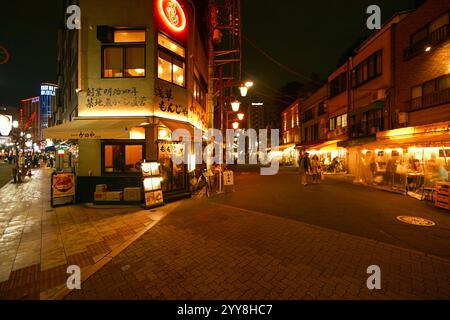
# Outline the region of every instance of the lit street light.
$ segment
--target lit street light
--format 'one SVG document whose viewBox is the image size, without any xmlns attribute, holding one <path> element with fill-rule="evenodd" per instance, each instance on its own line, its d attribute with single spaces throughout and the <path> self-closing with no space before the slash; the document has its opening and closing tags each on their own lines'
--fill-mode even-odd
<svg viewBox="0 0 450 320">
<path fill-rule="evenodd" d="M 236 112 L 238 112 L 240 107 L 241 102 L 240 104 L 240 102 L 236 100 L 236 101 L 231 102 L 231 106 L 233 111 Z"/>
</svg>

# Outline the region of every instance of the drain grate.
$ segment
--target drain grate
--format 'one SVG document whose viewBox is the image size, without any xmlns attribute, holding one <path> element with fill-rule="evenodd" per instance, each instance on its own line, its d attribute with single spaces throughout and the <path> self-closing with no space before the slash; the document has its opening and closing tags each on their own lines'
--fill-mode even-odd
<svg viewBox="0 0 450 320">
<path fill-rule="evenodd" d="M 404 223 L 417 226 L 426 227 L 431 227 L 436 226 L 436 223 L 430 220 L 424 219 L 424 218 L 408 216 L 400 216 L 396 219 Z"/>
</svg>

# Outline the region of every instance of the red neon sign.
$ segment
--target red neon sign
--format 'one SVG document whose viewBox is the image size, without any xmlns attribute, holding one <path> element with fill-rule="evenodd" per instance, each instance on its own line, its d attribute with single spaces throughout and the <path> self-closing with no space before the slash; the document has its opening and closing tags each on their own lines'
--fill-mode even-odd
<svg viewBox="0 0 450 320">
<path fill-rule="evenodd" d="M 159 0 L 159 12 L 164 22 L 172 31 L 177 32 L 182 32 L 186 27 L 186 16 L 181 6 L 177 0 Z"/>
</svg>

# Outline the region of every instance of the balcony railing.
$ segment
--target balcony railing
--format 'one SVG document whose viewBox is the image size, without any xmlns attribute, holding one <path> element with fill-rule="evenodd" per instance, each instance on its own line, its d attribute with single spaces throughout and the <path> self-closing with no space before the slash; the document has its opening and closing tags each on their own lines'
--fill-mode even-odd
<svg viewBox="0 0 450 320">
<path fill-rule="evenodd" d="M 362 122 L 354 124 L 349 126 L 349 134 L 351 138 L 365 137 L 368 136 L 373 135 L 380 131 L 384 131 L 384 119 L 382 118 L 375 118 L 377 119 L 370 120 L 366 122 Z"/>
<path fill-rule="evenodd" d="M 425 51 L 428 46 L 435 46 L 443 42 L 444 42 L 450 38 L 450 25 L 447 24 L 432 32 L 425 38 L 421 41 L 414 44 L 404 50 L 403 54 L 404 60 L 408 60 Z"/>
<path fill-rule="evenodd" d="M 411 109 L 412 111 L 423 108 L 429 107 L 446 103 L 450 103 L 450 88 L 446 89 L 425 95 L 424 96 L 416 98 L 411 100 Z"/>
</svg>

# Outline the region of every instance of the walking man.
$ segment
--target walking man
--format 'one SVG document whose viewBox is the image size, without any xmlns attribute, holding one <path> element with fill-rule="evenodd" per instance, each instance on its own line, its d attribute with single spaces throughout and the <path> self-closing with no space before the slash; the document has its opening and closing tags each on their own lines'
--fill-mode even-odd
<svg viewBox="0 0 450 320">
<path fill-rule="evenodd" d="M 302 155 L 300 158 L 299 163 L 299 170 L 301 183 L 303 186 L 307 186 L 307 176 L 311 170 L 311 163 L 309 158 L 309 154 L 305 152 Z"/>
</svg>

